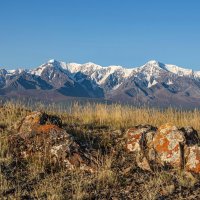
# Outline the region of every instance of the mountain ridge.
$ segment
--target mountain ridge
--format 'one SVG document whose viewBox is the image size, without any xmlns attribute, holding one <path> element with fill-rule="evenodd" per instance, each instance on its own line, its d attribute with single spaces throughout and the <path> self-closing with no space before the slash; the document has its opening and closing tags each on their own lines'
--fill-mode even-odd
<svg viewBox="0 0 200 200">
<path fill-rule="evenodd" d="M 143 65 L 135 67 L 125 67 L 121 65 L 114 65 L 102 66 L 98 64 L 91 62 L 87 62 L 82 64 L 74 62 L 67 62 L 59 61 L 55 59 L 50 59 L 50 60 L 43 64 L 38 67 L 40 67 L 48 63 L 50 64 L 61 63 L 65 65 L 70 66 L 71 65 L 74 69 L 75 65 L 76 67 L 85 66 L 92 67 L 94 66 L 102 69 L 102 68 L 106 69 L 107 68 L 121 68 L 127 70 L 135 70 L 142 67 L 146 65 L 160 65 L 160 66 L 164 65 L 170 67 L 165 69 L 174 73 L 179 70 L 180 71 L 185 71 L 186 74 L 186 71 L 193 72 L 199 74 L 200 74 L 200 70 L 198 71 L 191 69 L 183 67 L 178 66 L 173 64 L 163 64 L 162 62 L 155 60 L 150 60 Z M 26 69 L 19 67 L 21 68 L 18 68 L 10 70 L 5 69 L 6 67 L 2 67 L 1 65 L 0 69 L 4 69 L 7 71 L 11 73 L 12 73 L 16 70 L 24 70 L 31 71 L 35 69 L 29 69 L 29 70 L 25 68 Z M 171 67 L 171 71 L 170 69 Z"/>
<path fill-rule="evenodd" d="M 50 92 L 53 100 L 57 100 L 57 96 L 70 97 L 101 98 L 117 102 L 136 104 L 143 104 L 164 106 L 169 105 L 180 105 L 184 107 L 196 107 L 200 106 L 200 71 L 195 71 L 191 69 L 187 69 L 174 65 L 168 64 L 164 64 L 155 60 L 152 60 L 139 67 L 129 68 L 125 68 L 121 66 L 113 65 L 105 67 L 89 62 L 84 64 L 60 62 L 54 59 L 52 59 L 47 62 L 33 69 L 20 69 L 12 70 L 0 69 L 0 95 L 9 96 L 12 92 L 12 95 L 18 95 L 16 91 L 21 92 L 25 95 L 37 94 L 38 90 Z M 45 94 L 38 97 L 44 98 Z"/>
</svg>

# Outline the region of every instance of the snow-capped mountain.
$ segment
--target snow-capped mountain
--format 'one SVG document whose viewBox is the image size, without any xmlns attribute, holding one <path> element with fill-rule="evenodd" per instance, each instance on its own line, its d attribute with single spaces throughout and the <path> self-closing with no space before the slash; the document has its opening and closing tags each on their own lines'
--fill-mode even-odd
<svg viewBox="0 0 200 200">
<path fill-rule="evenodd" d="M 0 95 L 9 96 L 15 96 L 19 95 L 26 96 L 30 95 L 39 98 L 43 98 L 55 100 L 65 99 L 67 97 L 74 97 L 97 98 L 126 103 L 143 104 L 167 106 L 168 105 L 180 105 L 186 107 L 195 107 L 200 106 L 200 71 L 195 71 L 169 64 L 164 64 L 154 60 L 150 61 L 139 67 L 129 68 L 125 68 L 121 66 L 110 66 L 104 67 L 91 62 L 83 64 L 61 62 L 54 60 L 49 60 L 49 61 L 34 69 L 29 70 L 25 69 L 10 70 L 2 69 L 0 71 Z"/>
</svg>

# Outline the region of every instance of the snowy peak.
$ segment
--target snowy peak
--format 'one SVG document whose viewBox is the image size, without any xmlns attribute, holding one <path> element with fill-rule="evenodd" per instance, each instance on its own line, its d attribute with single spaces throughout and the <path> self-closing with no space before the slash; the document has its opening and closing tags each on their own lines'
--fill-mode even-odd
<svg viewBox="0 0 200 200">
<path fill-rule="evenodd" d="M 73 73 L 80 72 L 78 71 L 83 72 L 84 72 L 88 74 L 94 72 L 95 70 L 99 70 L 103 67 L 101 66 L 91 62 L 89 62 L 84 64 L 72 63 L 68 63 L 66 64 L 66 68 Z"/>
<path fill-rule="evenodd" d="M 9 70 L 1 69 L 0 71 L 0 75 L 8 76 L 7 75 L 9 76 L 10 74 L 10 76 L 15 75 L 19 75 L 19 74 L 27 72 L 29 70 L 18 68 L 20 69 L 13 70 Z"/>
<path fill-rule="evenodd" d="M 155 60 L 151 60 L 149 61 L 144 65 L 151 66 L 161 67 L 160 66 L 161 63 Z"/>
<path fill-rule="evenodd" d="M 115 74 L 120 76 L 124 78 L 127 78 L 131 76 L 135 73 L 142 73 L 147 74 L 150 76 L 159 76 L 160 73 L 170 72 L 179 76 L 193 76 L 197 78 L 200 78 L 200 72 L 194 72 L 194 71 L 190 69 L 186 69 L 170 64 L 164 64 L 160 62 L 155 60 L 151 60 L 149 61 L 145 64 L 139 67 L 133 68 L 126 68 L 122 66 L 115 65 L 107 66 L 103 66 L 90 62 L 82 64 L 74 63 L 67 63 L 58 61 L 54 59 L 51 59 L 46 63 L 40 66 L 36 69 L 35 70 L 31 70 L 31 73 L 40 76 L 43 71 L 47 68 L 59 70 L 65 70 L 73 74 L 80 72 L 85 74 L 96 81 L 97 82 L 103 84 L 105 79 L 111 75 Z"/>
<path fill-rule="evenodd" d="M 65 68 L 65 64 L 64 62 L 60 62 L 54 59 L 49 60 L 47 63 L 45 63 L 35 69 L 31 70 L 30 69 L 30 73 L 35 75 L 40 76 L 44 73 L 46 73 L 48 70 L 50 74 L 52 70 L 52 72 L 55 71 L 53 72 L 58 71 L 62 71 L 63 69 L 64 66 Z"/>
<path fill-rule="evenodd" d="M 194 74 L 193 70 L 191 69 L 185 69 L 181 67 L 176 66 L 176 65 L 167 64 L 165 65 L 167 70 L 171 72 L 180 76 L 193 76 Z"/>
<path fill-rule="evenodd" d="M 132 73 L 133 69 L 128 69 L 124 68 L 121 66 L 117 66 L 113 65 L 105 67 L 101 66 L 91 62 L 90 62 L 83 64 L 71 63 L 67 63 L 65 69 L 69 70 L 71 73 L 75 73 L 80 72 L 87 75 L 88 76 L 97 83 L 101 85 L 105 84 L 106 80 L 111 76 L 117 77 L 118 79 L 127 78 Z"/>
<path fill-rule="evenodd" d="M 140 67 L 136 68 L 137 73 L 138 72 L 142 72 L 147 73 L 151 75 L 155 75 L 164 72 L 169 72 L 173 74 L 175 74 L 179 76 L 183 76 L 192 77 L 190 76 L 200 77 L 200 72 L 195 72 L 191 69 L 185 69 L 185 68 L 170 64 L 164 64 L 160 62 L 155 60 L 151 60 L 144 65 Z"/>
<path fill-rule="evenodd" d="M 116 84 L 113 87 L 120 84 L 130 77 L 135 76 L 142 77 L 146 77 L 146 81 L 152 80 L 156 80 L 164 73 L 170 73 L 179 76 L 194 77 L 192 78 L 200 79 L 200 72 L 195 72 L 190 69 L 184 69 L 184 68 L 169 64 L 164 64 L 156 60 L 150 60 L 145 64 L 139 67 L 133 68 L 126 68 L 122 66 L 114 65 L 107 66 L 103 66 L 90 62 L 82 64 L 74 63 L 67 63 L 58 61 L 55 59 L 51 59 L 45 63 L 35 69 L 31 70 L 26 70 L 27 73 L 33 74 L 37 76 L 41 76 L 45 74 L 50 77 L 57 72 L 58 73 L 63 73 L 70 76 L 72 78 L 79 72 L 87 76 L 98 84 L 101 85 L 107 84 L 109 79 L 115 79 Z M 25 70 L 20 69 L 16 70 L 8 70 L 3 71 L 1 70 L 0 74 L 10 74 L 10 75 L 23 73 L 22 72 Z"/>
<path fill-rule="evenodd" d="M 60 63 L 58 61 L 54 59 L 50 59 L 48 62 L 49 64 L 53 64 Z"/>
<path fill-rule="evenodd" d="M 167 76 L 169 78 L 165 78 L 165 85 L 173 85 L 174 81 L 170 79 L 173 76 L 189 77 L 200 80 L 200 72 L 193 72 L 193 70 L 187 69 L 182 68 L 175 65 L 164 64 L 156 60 L 151 60 L 139 67 L 133 68 L 126 68 L 122 66 L 117 65 L 103 66 L 96 64 L 92 62 L 88 62 L 83 64 L 73 63 L 60 62 L 55 59 L 51 59 L 45 63 L 35 69 L 27 71 L 26 72 L 32 75 L 38 76 L 44 80 L 49 81 L 55 86 L 59 86 L 63 84 L 66 80 L 71 83 L 76 82 L 78 77 L 79 82 L 85 80 L 90 80 L 93 84 L 103 88 L 107 91 L 115 91 L 129 79 L 134 80 L 135 78 L 141 80 L 147 88 L 152 88 L 163 81 L 163 77 Z M 16 74 L 20 74 L 23 70 L 10 70 L 5 72 L 0 72 L 8 74 L 5 76 Z"/>
<path fill-rule="evenodd" d="M 153 70 L 166 70 L 165 64 L 159 62 L 155 60 L 152 60 L 146 63 L 146 64 L 141 67 L 142 68 L 148 69 L 152 71 Z"/>
<path fill-rule="evenodd" d="M 135 69 L 136 74 L 135 76 L 139 77 L 141 79 L 145 78 L 148 83 L 148 87 L 151 87 L 154 80 L 154 83 L 153 85 L 157 84 L 156 83 L 156 79 L 160 77 L 161 75 L 162 74 L 167 72 L 165 65 L 157 61 L 153 60 L 152 60 L 148 62 L 144 65 Z"/>
<path fill-rule="evenodd" d="M 49 60 L 47 63 L 46 63 L 41 66 L 46 67 L 50 67 L 59 69 L 63 68 L 64 65 L 65 67 L 65 63 L 63 62 L 58 61 L 54 59 Z"/>
</svg>

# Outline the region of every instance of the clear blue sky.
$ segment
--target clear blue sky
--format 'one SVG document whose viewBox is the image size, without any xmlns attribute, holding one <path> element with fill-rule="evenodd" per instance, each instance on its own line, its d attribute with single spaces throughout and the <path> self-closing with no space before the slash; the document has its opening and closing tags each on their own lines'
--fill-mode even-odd
<svg viewBox="0 0 200 200">
<path fill-rule="evenodd" d="M 166 63 L 170 63 L 175 64 L 200 71 L 200 0 L 0 0 L 0 66 L 9 66 L 10 68 L 23 67 L 32 67 L 37 66 L 52 58 L 63 61 L 84 63 L 89 61 L 104 65 L 116 64 L 128 67 L 141 65 L 147 61 L 153 59 Z"/>
</svg>

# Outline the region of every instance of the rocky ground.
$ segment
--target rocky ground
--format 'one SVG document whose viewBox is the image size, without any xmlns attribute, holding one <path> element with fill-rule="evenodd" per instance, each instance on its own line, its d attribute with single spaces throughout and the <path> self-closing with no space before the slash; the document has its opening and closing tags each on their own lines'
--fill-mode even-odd
<svg viewBox="0 0 200 200">
<path fill-rule="evenodd" d="M 177 127 L 173 124 L 166 124 L 159 127 L 144 124 L 126 128 L 116 129 L 110 126 L 91 123 L 72 123 L 64 117 L 37 111 L 31 111 L 24 108 L 15 107 L 11 108 L 1 106 L 1 113 L 2 121 L 0 125 L 1 139 L 0 147 L 1 151 L 0 164 L 0 193 L 1 199 L 114 199 L 112 200 L 122 199 L 200 199 L 200 152 L 198 132 L 190 127 Z"/>
</svg>

